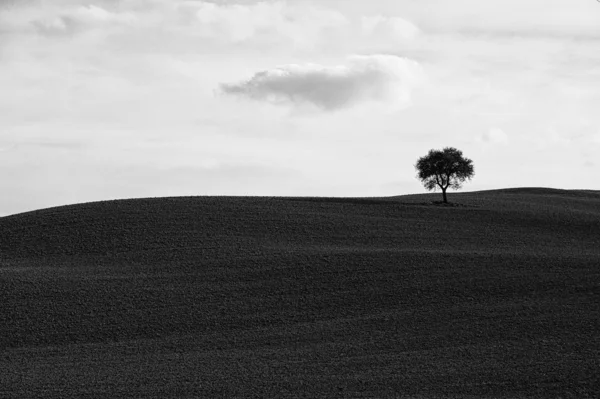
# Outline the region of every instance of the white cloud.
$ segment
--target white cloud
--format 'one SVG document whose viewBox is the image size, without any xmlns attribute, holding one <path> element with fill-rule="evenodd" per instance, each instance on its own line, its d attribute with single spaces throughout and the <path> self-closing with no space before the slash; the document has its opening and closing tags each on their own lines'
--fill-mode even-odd
<svg viewBox="0 0 600 399">
<path fill-rule="evenodd" d="M 508 141 L 508 135 L 501 129 L 497 127 L 491 127 L 488 131 L 484 133 L 480 136 L 480 140 L 486 143 L 499 144 L 506 144 Z"/>
<path fill-rule="evenodd" d="M 252 40 L 266 41 L 272 44 L 280 42 L 290 43 L 300 48 L 312 48 L 320 44 L 328 44 L 336 46 L 348 40 L 355 45 L 363 45 L 369 41 L 376 41 L 388 45 L 415 38 L 419 32 L 418 27 L 408 20 L 398 17 L 389 17 L 380 15 L 351 18 L 339 11 L 312 5 L 279 1 L 269 2 L 263 1 L 251 4 L 220 4 L 202 1 L 196 2 L 184 2 L 178 8 L 184 16 L 194 15 L 195 19 L 195 31 L 203 36 L 236 42 L 246 42 Z"/>
<path fill-rule="evenodd" d="M 115 27 L 120 27 L 119 38 L 114 41 L 123 45 L 128 42 L 137 52 L 141 48 L 170 46 L 179 48 L 184 44 L 195 51 L 210 44 L 220 51 L 240 50 L 229 45 L 244 44 L 244 50 L 286 49 L 313 50 L 322 48 L 339 53 L 359 52 L 369 47 L 369 43 L 377 43 L 380 51 L 395 50 L 398 44 L 414 39 L 420 31 L 412 22 L 396 16 L 351 16 L 346 12 L 306 2 L 283 1 L 221 2 L 179 0 L 167 1 L 147 1 L 125 0 L 118 2 L 98 0 L 93 4 L 83 6 L 72 0 L 59 0 L 50 3 L 20 6 L 18 13 L 0 14 L 0 31 L 18 32 L 36 32 L 44 36 L 57 36 L 79 34 L 91 31 L 108 31 L 115 33 Z"/>
<path fill-rule="evenodd" d="M 196 29 L 201 35 L 237 42 L 243 42 L 252 39 L 262 39 L 268 41 L 280 39 L 287 39 L 300 46 L 311 46 L 328 29 L 337 29 L 345 26 L 348 22 L 345 16 L 339 12 L 311 6 L 292 6 L 280 1 L 274 2 L 260 2 L 248 5 L 240 4 L 219 4 L 201 1 L 194 3 L 186 3 L 186 7 L 195 7 Z"/>
<path fill-rule="evenodd" d="M 50 15 L 44 18 L 35 19 L 29 22 L 36 28 L 39 33 L 46 34 L 76 33 L 93 28 L 104 27 L 108 25 L 129 24 L 133 24 L 136 19 L 134 15 L 130 13 L 116 13 L 110 12 L 101 7 L 93 5 L 72 8 L 54 15 Z"/>
<path fill-rule="evenodd" d="M 361 22 L 364 36 L 383 39 L 402 40 L 414 39 L 420 32 L 418 27 L 411 22 L 405 19 L 397 17 L 386 17 L 380 15 L 376 16 L 361 17 Z"/>
<path fill-rule="evenodd" d="M 424 75 L 418 63 L 409 59 L 389 55 L 351 56 L 344 65 L 328 66 L 313 64 L 296 65 L 298 64 L 285 65 L 269 70 L 259 72 L 247 81 L 231 84 L 222 84 L 221 89 L 225 94 L 238 95 L 256 100 L 265 101 L 276 104 L 304 105 L 309 104 L 328 111 L 344 108 L 366 101 L 376 101 L 390 103 L 401 108 L 411 104 L 411 90 L 424 82 Z"/>
<path fill-rule="evenodd" d="M 555 145 L 566 146 L 571 144 L 572 140 L 565 132 L 559 131 L 553 127 L 549 127 L 547 130 L 545 139 L 543 144 Z"/>
</svg>

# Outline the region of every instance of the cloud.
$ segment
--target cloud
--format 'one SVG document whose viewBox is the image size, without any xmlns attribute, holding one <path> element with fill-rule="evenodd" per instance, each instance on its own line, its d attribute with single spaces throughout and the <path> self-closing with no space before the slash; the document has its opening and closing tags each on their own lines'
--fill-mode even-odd
<svg viewBox="0 0 600 399">
<path fill-rule="evenodd" d="M 223 42 L 282 44 L 303 49 L 312 49 L 319 46 L 324 46 L 335 51 L 340 46 L 345 47 L 350 44 L 356 48 L 363 48 L 369 43 L 375 42 L 379 45 L 388 48 L 401 42 L 414 39 L 421 30 L 411 22 L 402 18 L 377 15 L 372 16 L 352 17 L 337 10 L 299 2 L 264 1 L 248 4 L 217 3 L 202 1 L 185 1 L 176 6 L 184 21 L 194 28 L 195 34 Z"/>
<path fill-rule="evenodd" d="M 497 127 L 493 127 L 481 135 L 480 140 L 486 143 L 499 144 L 504 144 L 508 142 L 508 137 L 506 133 L 501 129 Z"/>
<path fill-rule="evenodd" d="M 386 17 L 380 15 L 376 16 L 361 17 L 361 22 L 363 35 L 368 37 L 393 39 L 402 40 L 407 40 L 416 38 L 420 32 L 419 28 L 411 22 L 405 19 L 397 17 Z"/>
<path fill-rule="evenodd" d="M 424 82 L 424 75 L 418 63 L 409 59 L 389 55 L 351 56 L 344 65 L 328 66 L 313 64 L 291 64 L 256 73 L 253 77 L 246 81 L 230 84 L 221 84 L 221 91 L 228 95 L 235 95 L 276 104 L 306 105 L 311 104 L 323 110 L 330 111 L 352 106 L 360 102 L 371 101 L 390 103 L 400 107 L 407 107 L 411 101 L 411 90 Z"/>
<path fill-rule="evenodd" d="M 14 10 L 0 13 L 0 33 L 16 33 L 42 36 L 60 42 L 60 38 L 85 35 L 85 41 L 89 38 L 126 51 L 139 53 L 147 50 L 173 53 L 178 48 L 181 52 L 234 53 L 261 53 L 277 50 L 325 51 L 329 54 L 346 54 L 370 52 L 381 53 L 395 53 L 404 44 L 412 41 L 420 31 L 412 22 L 396 16 L 379 15 L 363 16 L 352 15 L 344 8 L 330 8 L 316 3 L 289 1 L 253 1 L 149 0 L 142 2 L 138 0 L 96 0 L 91 4 L 83 6 L 75 0 L 58 0 L 41 4 L 35 4 L 23 1 Z"/>
<path fill-rule="evenodd" d="M 479 0 L 463 0 L 451 2 L 446 2 L 435 0 L 423 0 L 411 7 L 406 7 L 406 12 L 414 19 L 421 22 L 425 30 L 438 33 L 460 33 L 468 36 L 473 35 L 477 36 L 483 35 L 490 39 L 495 38 L 535 38 L 539 39 L 564 37 L 570 40 L 574 36 L 594 36 L 598 37 L 597 33 L 599 5 L 597 1 L 533 0 L 525 2 L 518 0 L 510 0 L 491 2 L 483 2 Z"/>
<path fill-rule="evenodd" d="M 50 34 L 60 34 L 81 32 L 88 29 L 108 26 L 106 25 L 132 24 L 136 19 L 134 15 L 130 13 L 116 13 L 110 12 L 101 7 L 92 5 L 81 6 L 59 13 L 59 14 L 31 21 L 31 23 L 36 29 L 40 33 L 45 35 Z"/>
<path fill-rule="evenodd" d="M 194 9 L 195 27 L 203 36 L 216 37 L 235 42 L 243 42 L 255 38 L 269 39 L 284 38 L 289 39 L 300 45 L 311 45 L 326 29 L 335 29 L 345 26 L 348 22 L 345 16 L 337 11 L 311 6 L 295 6 L 282 2 L 260 2 L 253 4 L 219 4 L 202 1 L 197 2 L 187 2 L 183 4 L 181 9 L 189 11 Z"/>
</svg>

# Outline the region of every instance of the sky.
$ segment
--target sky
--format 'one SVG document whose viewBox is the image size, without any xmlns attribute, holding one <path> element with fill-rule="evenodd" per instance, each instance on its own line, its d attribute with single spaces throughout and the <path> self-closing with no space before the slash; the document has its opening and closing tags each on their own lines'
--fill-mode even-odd
<svg viewBox="0 0 600 399">
<path fill-rule="evenodd" d="M 0 0 L 0 216 L 60 205 L 121 198 L 199 195 L 316 196 L 388 196 L 425 192 L 413 169 L 417 159 L 432 149 L 454 146 L 474 162 L 475 177 L 463 187 L 467 191 L 526 186 L 600 190 L 600 2 L 593 0 L 266 0 L 91 0 Z"/>
</svg>

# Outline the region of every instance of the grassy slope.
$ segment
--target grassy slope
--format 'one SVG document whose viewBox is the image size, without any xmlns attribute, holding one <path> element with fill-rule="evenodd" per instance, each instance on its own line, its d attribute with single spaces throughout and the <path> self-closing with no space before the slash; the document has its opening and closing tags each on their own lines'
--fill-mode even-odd
<svg viewBox="0 0 600 399">
<path fill-rule="evenodd" d="M 539 189 L 514 189 L 450 195 L 449 199 L 464 206 L 448 207 L 430 204 L 439 194 L 376 199 L 199 197 L 112 201 L 54 208 L 0 218 L 0 397 L 176 397 L 216 396 L 401 397 L 539 397 L 598 395 L 600 356 L 600 192 Z"/>
</svg>

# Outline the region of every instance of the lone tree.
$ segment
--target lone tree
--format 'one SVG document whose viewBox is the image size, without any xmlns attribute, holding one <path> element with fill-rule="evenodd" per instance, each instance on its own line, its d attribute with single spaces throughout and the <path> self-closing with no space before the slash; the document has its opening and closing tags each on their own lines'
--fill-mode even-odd
<svg viewBox="0 0 600 399">
<path fill-rule="evenodd" d="M 438 187 L 442 189 L 444 203 L 448 203 L 446 194 L 446 190 L 450 187 L 456 190 L 462 187 L 462 183 L 466 180 L 470 180 L 474 175 L 474 168 L 471 159 L 463 157 L 462 151 L 452 147 L 447 147 L 442 150 L 430 150 L 426 156 L 419 158 L 415 166 L 418 173 L 418 177 L 423 183 L 426 189 L 430 191 L 434 190 Z"/>
</svg>

